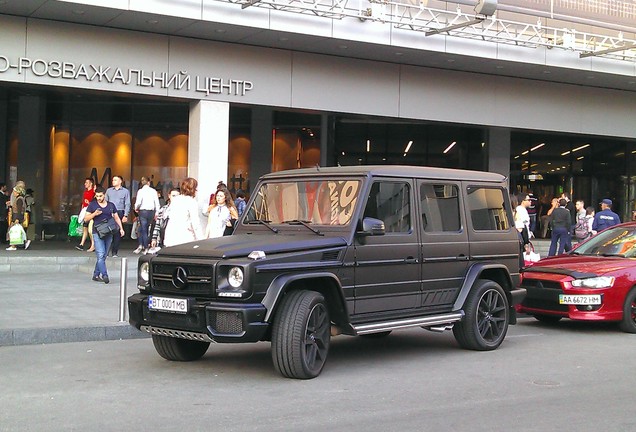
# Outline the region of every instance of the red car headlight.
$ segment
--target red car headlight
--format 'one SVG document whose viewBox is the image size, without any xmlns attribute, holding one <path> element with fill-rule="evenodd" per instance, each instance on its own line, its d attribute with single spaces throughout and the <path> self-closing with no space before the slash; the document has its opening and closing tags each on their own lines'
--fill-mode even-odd
<svg viewBox="0 0 636 432">
<path fill-rule="evenodd" d="M 612 287 L 615 281 L 615 278 L 611 276 L 603 276 L 599 277 L 590 278 L 582 279 L 576 279 L 571 282 L 572 287 L 593 288 L 599 289 L 602 288 L 608 288 Z"/>
</svg>

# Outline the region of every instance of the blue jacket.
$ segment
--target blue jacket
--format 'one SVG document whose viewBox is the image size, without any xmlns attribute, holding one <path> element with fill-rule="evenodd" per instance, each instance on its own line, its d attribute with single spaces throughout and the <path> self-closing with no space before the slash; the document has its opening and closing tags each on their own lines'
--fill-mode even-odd
<svg viewBox="0 0 636 432">
<path fill-rule="evenodd" d="M 597 232 L 607 228 L 621 223 L 619 216 L 615 213 L 610 210 L 611 209 L 607 209 L 596 213 L 593 222 L 592 229 Z"/>
</svg>

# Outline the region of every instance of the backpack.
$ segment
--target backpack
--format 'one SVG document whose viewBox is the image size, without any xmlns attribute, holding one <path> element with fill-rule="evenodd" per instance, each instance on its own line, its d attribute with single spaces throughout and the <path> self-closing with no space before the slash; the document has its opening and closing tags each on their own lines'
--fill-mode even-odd
<svg viewBox="0 0 636 432">
<path fill-rule="evenodd" d="M 590 233 L 588 227 L 588 218 L 589 217 L 585 216 L 583 217 L 579 217 L 575 226 L 574 230 L 574 234 L 577 239 L 581 240 L 586 239 L 589 235 Z"/>
</svg>

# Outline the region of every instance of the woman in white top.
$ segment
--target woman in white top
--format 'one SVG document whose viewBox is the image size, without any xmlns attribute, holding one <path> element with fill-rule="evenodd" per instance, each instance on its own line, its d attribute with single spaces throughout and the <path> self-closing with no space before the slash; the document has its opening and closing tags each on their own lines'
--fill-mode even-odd
<svg viewBox="0 0 636 432">
<path fill-rule="evenodd" d="M 199 208 L 195 197 L 198 184 L 197 180 L 193 178 L 185 178 L 180 186 L 181 195 L 174 197 L 171 201 L 167 216 L 167 223 L 165 229 L 164 245 L 168 247 L 189 242 L 203 239 L 204 236 L 199 215 Z"/>
<path fill-rule="evenodd" d="M 208 221 L 205 234 L 206 238 L 214 238 L 223 236 L 225 231 L 226 227 L 232 227 L 231 219 L 235 220 L 238 219 L 238 213 L 232 199 L 231 195 L 227 189 L 219 189 L 216 193 L 215 198 L 216 202 L 210 206 L 209 211 Z"/>
</svg>

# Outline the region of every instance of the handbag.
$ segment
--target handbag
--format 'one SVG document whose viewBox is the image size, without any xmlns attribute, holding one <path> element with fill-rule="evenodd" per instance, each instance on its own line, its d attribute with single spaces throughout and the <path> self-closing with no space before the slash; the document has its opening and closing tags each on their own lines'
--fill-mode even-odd
<svg viewBox="0 0 636 432">
<path fill-rule="evenodd" d="M 114 219 L 111 217 L 99 223 L 94 225 L 94 227 L 98 234 L 99 238 L 104 238 L 118 231 L 119 231 L 119 227 Z"/>
</svg>

